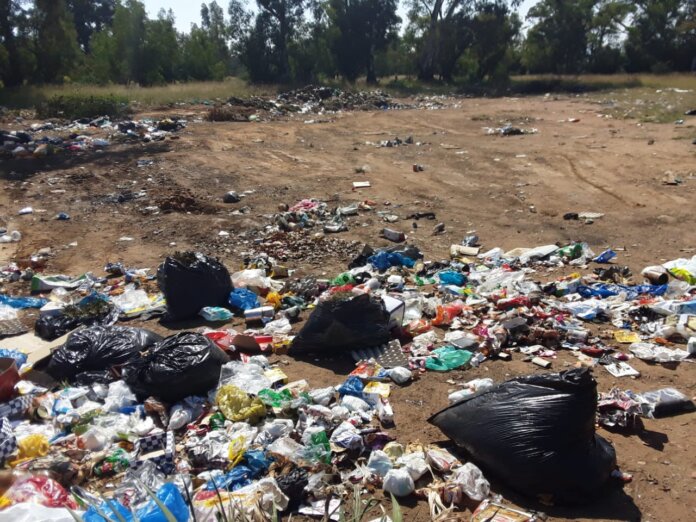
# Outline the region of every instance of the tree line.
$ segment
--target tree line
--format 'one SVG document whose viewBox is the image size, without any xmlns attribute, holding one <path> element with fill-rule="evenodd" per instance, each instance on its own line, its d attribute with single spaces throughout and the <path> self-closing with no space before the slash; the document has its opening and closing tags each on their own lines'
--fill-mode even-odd
<svg viewBox="0 0 696 522">
<path fill-rule="evenodd" d="M 381 76 L 416 75 L 424 81 L 461 79 L 472 82 L 501 81 L 511 74 L 532 73 L 582 74 L 587 73 L 695 71 L 696 67 L 696 0 L 541 0 L 534 4 L 523 21 L 518 11 L 520 0 L 402 0 L 405 10 L 399 11 L 399 0 L 232 0 L 224 6 L 214 1 L 202 4 L 200 22 L 192 25 L 188 33 L 176 30 L 174 12 L 161 10 L 155 19 L 149 19 L 143 2 L 136 0 L 0 0 L 0 80 L 3 86 L 70 82 L 159 84 L 193 80 L 218 80 L 231 75 L 243 76 L 254 82 L 301 83 L 340 77 L 351 82 L 363 76 L 372 84 Z M 407 12 L 403 20 L 398 12 Z"/>
</svg>

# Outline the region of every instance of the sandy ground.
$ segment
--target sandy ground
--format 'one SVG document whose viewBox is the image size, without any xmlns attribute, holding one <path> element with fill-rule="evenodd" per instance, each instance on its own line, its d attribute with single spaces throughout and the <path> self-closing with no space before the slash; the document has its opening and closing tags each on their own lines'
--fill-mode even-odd
<svg viewBox="0 0 696 522">
<path fill-rule="evenodd" d="M 195 248 L 220 256 L 231 269 L 237 267 L 278 205 L 311 196 L 340 205 L 371 199 L 376 210 L 350 219 L 350 231 L 338 235 L 335 243 L 320 243 L 309 260 L 288 260 L 299 272 L 331 277 L 344 269 L 355 241 L 384 245 L 378 231 L 385 225 L 376 211 L 388 210 L 403 218 L 413 211 L 434 211 L 438 221 L 421 220 L 416 230 L 409 219 L 390 225 L 409 234 L 409 241 L 420 247 L 428 259 L 446 258 L 450 246 L 475 229 L 485 248 L 510 248 L 579 240 L 588 242 L 597 253 L 606 247 L 621 248 L 619 260 L 637 272 L 645 266 L 696 253 L 696 230 L 692 216 L 696 182 L 696 147 L 683 138 L 695 119 L 680 127 L 604 118 L 601 107 L 578 98 L 536 98 L 466 99 L 447 109 L 347 113 L 258 123 L 190 123 L 176 141 L 111 147 L 105 152 L 40 163 L 33 160 L 0 163 L 0 224 L 21 231 L 25 238 L 17 245 L 0 245 L 0 262 L 24 259 L 41 248 L 50 247 L 54 252 L 48 271 L 75 274 L 90 270 L 100 275 L 105 262 L 120 261 L 135 267 L 155 267 L 170 251 Z M 645 422 L 643 431 L 624 434 L 599 431 L 615 445 L 621 468 L 635 477 L 622 491 L 611 491 L 588 506 L 565 507 L 541 505 L 520 497 L 493 481 L 494 488 L 507 502 L 546 512 L 552 520 L 618 520 L 683 521 L 696 519 L 696 453 L 692 445 L 696 413 Z M 487 362 L 476 370 L 428 375 L 409 386 L 392 391 L 398 441 L 445 442 L 443 435 L 424 420 L 446 404 L 450 378 L 458 382 L 485 375 L 500 381 L 510 376 L 537 371 L 517 356 L 510 362 Z M 673 385 L 691 397 L 696 396 L 696 366 L 686 363 L 670 368 L 634 361 L 642 376 L 637 379 L 616 379 L 600 368 L 595 373 L 601 392 L 615 386 L 640 391 Z M 352 368 L 351 361 L 298 362 L 282 356 L 290 379 L 305 378 L 315 387 L 338 383 Z M 509 137 L 487 136 L 482 127 L 496 127 L 503 121 L 538 130 L 538 134 Z M 191 198 L 184 210 L 149 216 L 146 207 L 183 199 Z M 406 501 L 406 520 L 429 520 L 427 502 Z M 592 224 L 563 220 L 564 212 L 596 211 L 606 215 Z M 365 143 L 412 136 L 418 144 L 386 149 Z M 146 197 L 123 203 L 107 203 L 105 195 L 146 190 Z M 222 204 L 222 196 L 227 190 L 254 191 L 235 206 Z M 552 370 L 569 368 L 576 359 L 561 351 Z M 665 171 L 671 171 L 685 181 L 676 187 L 661 184 Z M 352 191 L 352 181 L 370 180 L 372 188 Z M 445 233 L 434 237 L 430 231 L 436 222 L 446 223 Z M 35 214 L 17 217 L 18 209 L 33 205 Z M 71 221 L 53 221 L 56 212 L 69 212 Z M 205 109 L 178 112 L 192 120 Z M 136 167 L 138 159 L 154 159 L 151 167 Z M 163 332 L 165 328 L 152 320 L 146 326 Z M 413 173 L 413 163 L 424 165 L 425 172 Z M 354 173 L 362 165 L 369 165 L 369 173 Z M 241 207 L 248 207 L 247 214 L 233 215 Z M 220 230 L 231 232 L 228 238 L 217 237 Z"/>
</svg>

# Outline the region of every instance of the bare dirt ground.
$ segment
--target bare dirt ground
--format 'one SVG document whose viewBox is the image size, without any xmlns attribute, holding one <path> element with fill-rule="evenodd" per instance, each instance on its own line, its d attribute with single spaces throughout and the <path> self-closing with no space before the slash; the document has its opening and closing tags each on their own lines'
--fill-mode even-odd
<svg viewBox="0 0 696 522">
<path fill-rule="evenodd" d="M 251 123 L 192 122 L 205 108 L 177 111 L 191 122 L 176 141 L 110 147 L 106 152 L 43 162 L 31 160 L 0 163 L 0 217 L 25 236 L 18 245 L 0 245 L 0 262 L 24 259 L 45 246 L 55 251 L 47 270 L 73 274 L 91 271 L 101 275 L 105 262 L 122 261 L 130 267 L 154 267 L 172 250 L 197 249 L 220 256 L 230 269 L 237 268 L 280 203 L 292 204 L 309 196 L 339 204 L 373 200 L 375 210 L 350 219 L 348 231 L 317 242 L 309 259 L 295 259 L 291 248 L 287 265 L 304 273 L 331 277 L 344 270 L 356 241 L 382 247 L 379 231 L 385 225 L 375 211 L 389 210 L 403 218 L 414 211 L 435 211 L 438 221 L 421 220 L 414 231 L 411 219 L 394 223 L 430 259 L 448 258 L 448 248 L 474 229 L 486 249 L 501 245 L 504 249 L 578 240 L 588 242 L 597 253 L 606 247 L 623 248 L 619 260 L 637 273 L 645 266 L 680 257 L 691 257 L 696 250 L 693 204 L 696 193 L 696 147 L 683 137 L 696 121 L 687 119 L 687 128 L 604 118 L 602 107 L 579 98 L 458 99 L 455 107 L 439 110 L 411 110 L 298 116 L 282 121 Z M 621 469 L 634 477 L 622 491 L 611 491 L 588 506 L 544 506 L 516 495 L 493 480 L 494 489 L 510 503 L 546 512 L 552 520 L 621 520 L 684 521 L 696 519 L 696 452 L 693 441 L 696 414 L 644 421 L 645 430 L 627 434 L 599 431 L 615 445 Z M 450 378 L 459 381 L 487 375 L 498 381 L 514 375 L 539 371 L 518 359 L 511 362 L 486 362 L 479 369 L 427 375 L 409 386 L 392 391 L 397 428 L 392 431 L 399 441 L 445 442 L 443 435 L 425 420 L 446 404 Z M 640 391 L 673 385 L 691 397 L 696 396 L 696 366 L 687 362 L 673 368 L 632 361 L 642 375 L 639 379 L 615 379 L 600 367 L 595 373 L 601 392 L 616 386 Z M 283 356 L 290 379 L 305 378 L 315 387 L 336 384 L 351 370 L 351 361 L 299 362 Z M 538 134 L 508 137 L 487 136 L 482 127 L 498 127 L 502 121 L 539 130 Z M 405 502 L 406 520 L 429 521 L 427 502 Z M 596 211 L 606 215 L 592 224 L 563 220 L 564 212 Z M 383 149 L 365 143 L 412 136 L 417 144 Z M 229 190 L 254 190 L 237 205 L 222 204 L 222 195 Z M 121 203 L 108 202 L 108 195 L 146 190 L 145 197 Z M 576 360 L 562 350 L 552 366 L 555 372 L 571 366 Z M 665 171 L 671 171 L 685 181 L 676 187 L 661 184 Z M 174 211 L 150 216 L 147 206 L 172 207 Z M 352 181 L 370 180 L 372 188 L 352 191 Z M 431 229 L 436 222 L 446 223 L 444 234 L 433 237 Z M 33 205 L 35 214 L 17 217 L 18 209 Z M 57 212 L 69 212 L 71 221 L 53 221 Z M 137 168 L 138 159 L 153 159 L 153 166 Z M 424 165 L 426 171 L 413 173 L 413 163 Z M 152 320 L 146 327 L 165 330 Z M 354 170 L 368 164 L 367 174 Z M 232 214 L 245 206 L 248 213 Z"/>
</svg>

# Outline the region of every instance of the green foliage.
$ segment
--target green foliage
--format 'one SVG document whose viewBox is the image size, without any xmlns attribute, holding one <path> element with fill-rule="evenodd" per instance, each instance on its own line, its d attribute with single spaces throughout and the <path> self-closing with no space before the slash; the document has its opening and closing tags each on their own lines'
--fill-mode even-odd
<svg viewBox="0 0 696 522">
<path fill-rule="evenodd" d="M 334 28 L 332 43 L 332 50 L 336 58 L 337 68 L 346 79 L 352 82 L 362 73 L 366 73 L 368 83 L 376 83 L 375 56 L 376 52 L 385 49 L 391 41 L 395 39 L 400 19 L 396 14 L 397 6 L 396 0 L 329 0 L 329 17 Z"/>
<path fill-rule="evenodd" d="M 92 118 L 100 116 L 119 117 L 125 115 L 129 109 L 127 98 L 112 95 L 102 96 L 60 95 L 52 97 L 37 107 L 37 116 L 40 118 L 50 118 L 57 117 L 71 120 L 85 117 Z"/>
<path fill-rule="evenodd" d="M 407 24 L 399 34 L 398 0 L 256 0 L 253 8 L 247 0 L 212 0 L 201 5 L 201 22 L 183 34 L 176 29 L 174 12 L 161 10 L 155 19 L 148 18 L 143 0 L 0 0 L 0 89 L 12 90 L 31 84 L 89 83 L 137 86 L 167 85 L 177 82 L 223 80 L 233 75 L 257 83 L 305 84 L 309 82 L 364 81 L 372 84 L 381 76 L 398 78 L 416 75 L 422 82 L 465 80 L 474 86 L 505 86 L 510 75 L 521 72 L 558 74 L 685 71 L 696 68 L 696 0 L 539 0 L 528 13 L 529 30 L 523 35 L 517 9 L 522 0 L 401 0 L 409 8 Z"/>
</svg>

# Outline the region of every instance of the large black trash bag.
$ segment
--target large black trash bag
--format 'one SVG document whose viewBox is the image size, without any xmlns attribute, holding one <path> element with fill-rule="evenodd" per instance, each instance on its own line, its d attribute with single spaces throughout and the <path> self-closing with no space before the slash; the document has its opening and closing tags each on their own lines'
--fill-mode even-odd
<svg viewBox="0 0 696 522">
<path fill-rule="evenodd" d="M 214 258 L 206 256 L 200 253 L 186 252 L 176 254 L 165 259 L 158 269 L 157 278 L 159 286 L 164 295 L 167 305 L 167 319 L 174 321 L 184 320 L 197 316 L 201 309 L 208 306 L 226 306 L 233 287 L 229 272 L 223 264 Z"/>
<path fill-rule="evenodd" d="M 207 337 L 201 334 L 190 332 L 183 332 L 167 338 L 154 346 L 144 355 L 131 360 L 123 369 L 123 376 L 132 391 L 142 399 L 152 395 L 166 402 L 173 403 L 192 395 L 204 395 L 217 385 L 221 366 L 230 360 L 228 356 Z"/>
<path fill-rule="evenodd" d="M 295 355 L 310 353 L 321 353 L 327 355 L 353 350 L 378 346 L 386 343 L 390 340 L 389 315 L 380 299 L 372 298 L 368 293 L 348 299 L 331 298 L 320 302 L 292 343 L 289 353 Z"/>
<path fill-rule="evenodd" d="M 107 370 L 114 366 L 123 365 L 140 352 L 162 340 L 161 336 L 144 329 L 115 326 L 94 326 L 78 330 L 69 335 L 65 344 L 53 353 L 46 369 L 47 373 L 57 380 L 71 379 L 83 372 L 90 372 Z"/>
<path fill-rule="evenodd" d="M 553 495 L 554 500 L 562 502 L 581 502 L 591 500 L 606 484 L 616 466 L 616 456 L 613 447 L 604 439 L 595 433 L 595 415 L 597 404 L 596 382 L 588 369 L 573 369 L 561 373 L 525 376 L 513 379 L 450 406 L 432 416 L 429 421 L 460 446 L 466 449 L 476 462 L 488 472 L 499 477 L 512 488 L 527 495 Z"/>
</svg>

